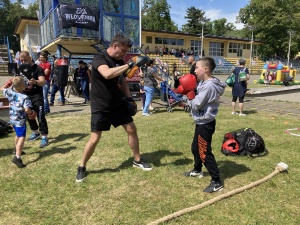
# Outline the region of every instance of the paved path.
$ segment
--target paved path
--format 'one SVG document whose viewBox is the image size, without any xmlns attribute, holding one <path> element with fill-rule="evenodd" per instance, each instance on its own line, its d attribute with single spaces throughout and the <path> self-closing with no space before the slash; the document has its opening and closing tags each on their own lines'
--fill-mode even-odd
<svg viewBox="0 0 300 225">
<path fill-rule="evenodd" d="M 253 113 L 259 111 L 263 111 L 271 113 L 300 117 L 300 102 L 285 102 L 274 100 L 275 101 L 269 100 L 259 99 L 255 97 L 245 96 L 245 113 Z M 66 106 L 59 106 L 56 102 L 52 108 L 51 106 L 51 111 L 50 115 L 65 114 L 85 114 L 90 113 L 90 104 L 83 104 L 83 98 L 72 95 L 71 94 L 69 98 L 67 98 Z M 231 107 L 231 97 L 221 96 L 221 105 L 225 105 L 227 107 Z M 142 104 L 137 100 L 139 110 Z M 156 100 L 156 102 L 160 102 L 164 105 L 168 104 L 160 101 L 161 100 Z M 300 101 L 300 94 L 297 94 L 299 99 Z M 160 105 L 154 104 L 154 107 Z"/>
<path fill-rule="evenodd" d="M 290 94 L 279 94 L 282 99 L 278 99 L 278 96 L 274 95 L 275 96 L 260 96 L 256 97 L 256 95 L 248 96 L 245 97 L 245 114 L 257 111 L 262 111 L 276 113 L 280 114 L 300 117 L 300 91 Z M 54 105 L 55 106 L 51 107 L 51 113 L 48 115 L 67 114 L 85 114 L 90 113 L 90 104 L 83 104 L 84 98 L 80 97 L 71 94 L 66 100 L 66 106 L 59 106 L 56 101 Z M 222 96 L 221 100 L 221 104 L 228 106 L 226 107 L 231 107 L 231 97 Z M 226 76 L 223 75 L 220 79 L 222 80 L 226 79 Z M 140 103 L 138 100 L 138 107 L 140 110 Z M 58 100 L 58 91 L 56 98 Z M 164 102 L 163 105 L 167 105 Z"/>
</svg>

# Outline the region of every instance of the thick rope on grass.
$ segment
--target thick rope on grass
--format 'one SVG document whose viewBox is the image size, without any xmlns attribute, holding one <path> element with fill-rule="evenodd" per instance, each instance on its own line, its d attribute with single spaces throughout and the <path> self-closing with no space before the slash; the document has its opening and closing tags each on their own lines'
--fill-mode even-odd
<svg viewBox="0 0 300 225">
<path fill-rule="evenodd" d="M 198 205 L 183 209 L 174 213 L 168 215 L 152 222 L 147 224 L 150 225 L 157 225 L 157 224 L 165 222 L 180 216 L 187 213 L 203 208 L 216 202 L 234 195 L 254 187 L 259 185 L 265 182 L 281 172 L 287 171 L 288 165 L 282 162 L 276 165 L 275 169 L 272 173 L 265 177 L 257 181 L 251 183 L 247 185 L 240 188 L 235 189 L 224 194 L 218 196 L 212 199 Z"/>
</svg>

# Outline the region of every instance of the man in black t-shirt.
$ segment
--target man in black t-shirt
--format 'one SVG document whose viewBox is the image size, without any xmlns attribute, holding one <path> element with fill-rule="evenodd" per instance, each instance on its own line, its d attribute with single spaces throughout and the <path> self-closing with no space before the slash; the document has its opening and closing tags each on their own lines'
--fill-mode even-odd
<svg viewBox="0 0 300 225">
<path fill-rule="evenodd" d="M 19 72 L 25 76 L 28 80 L 28 88 L 24 89 L 24 93 L 28 96 L 32 103 L 33 109 L 37 114 L 37 118 L 38 122 L 35 120 L 28 120 L 32 133 L 28 139 L 28 141 L 31 141 L 39 139 L 42 136 L 40 147 L 41 149 L 49 144 L 47 136 L 48 134 L 48 127 L 47 122 L 45 117 L 44 108 L 43 87 L 45 84 L 45 76 L 43 68 L 33 63 L 31 58 L 29 52 L 25 51 L 21 51 L 19 57 L 21 64 L 19 68 Z M 26 67 L 31 65 L 31 71 Z"/>
<path fill-rule="evenodd" d="M 85 177 L 86 169 L 86 164 L 92 155 L 101 137 L 103 131 L 109 131 L 111 126 L 117 127 L 122 125 L 128 136 L 128 143 L 132 150 L 134 159 L 133 162 L 133 166 L 145 170 L 152 170 L 151 166 L 141 160 L 139 148 L 139 142 L 136 127 L 130 114 L 123 100 L 124 96 L 132 102 L 131 94 L 127 82 L 123 75 L 129 68 L 131 68 L 129 63 L 125 64 L 123 58 L 132 45 L 129 38 L 121 34 L 117 34 L 113 39 L 108 49 L 102 51 L 98 54 L 94 56 L 92 63 L 91 82 L 91 135 L 89 141 L 86 143 L 82 159 L 77 171 L 76 182 L 82 182 Z"/>
</svg>

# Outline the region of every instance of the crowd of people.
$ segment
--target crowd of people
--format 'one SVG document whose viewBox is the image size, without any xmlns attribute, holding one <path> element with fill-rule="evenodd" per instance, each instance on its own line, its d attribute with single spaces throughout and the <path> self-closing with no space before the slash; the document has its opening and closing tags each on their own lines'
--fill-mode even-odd
<svg viewBox="0 0 300 225">
<path fill-rule="evenodd" d="M 128 143 L 133 155 L 132 166 L 147 171 L 153 170 L 152 166 L 144 161 L 141 156 L 137 128 L 134 122 L 132 112 L 127 105 L 136 106 L 125 78 L 130 70 L 138 70 L 141 77 L 140 84 L 140 91 L 142 98 L 142 116 L 150 116 L 151 103 L 155 90 L 158 86 L 158 81 L 166 82 L 159 74 L 155 66 L 155 59 L 147 59 L 146 63 L 130 60 L 125 64 L 123 58 L 132 45 L 129 38 L 121 34 L 117 34 L 112 40 L 110 46 L 94 56 L 90 69 L 83 60 L 78 61 L 79 66 L 74 75 L 77 87 L 81 89 L 86 103 L 90 103 L 91 111 L 91 120 L 90 137 L 83 150 L 83 154 L 77 170 L 76 181 L 81 182 L 86 178 L 86 165 L 96 149 L 97 145 L 101 139 L 102 133 L 110 130 L 111 126 L 117 127 L 122 126 L 128 137 Z M 28 51 L 21 51 L 19 57 L 20 62 L 19 69 L 21 76 L 17 76 L 10 80 L 0 88 L 10 101 L 10 121 L 16 133 L 15 142 L 16 149 L 12 162 L 21 168 L 26 166 L 21 159 L 26 135 L 26 117 L 32 132 L 27 141 L 33 141 L 41 138 L 40 148 L 44 148 L 49 145 L 48 136 L 48 125 L 45 115 L 50 111 L 50 107 L 54 105 L 55 94 L 60 90 L 60 97 L 61 105 L 65 105 L 64 87 L 59 85 L 58 59 L 54 60 L 53 67 L 47 62 L 47 55 L 42 52 L 39 55 L 39 65 L 33 62 Z M 226 84 L 211 75 L 216 66 L 213 58 L 203 57 L 196 62 L 193 55 L 189 55 L 188 61 L 190 68 L 190 75 L 179 81 L 180 73 L 176 65 L 172 64 L 174 79 L 174 87 L 180 89 L 187 98 L 187 103 L 191 110 L 191 115 L 194 121 L 195 127 L 191 148 L 194 161 L 194 168 L 183 175 L 190 177 L 203 177 L 202 167 L 205 166 L 211 177 L 211 182 L 203 191 L 209 193 L 222 190 L 223 186 L 215 157 L 212 152 L 211 144 L 216 124 L 215 118 L 220 104 L 219 100 L 224 91 Z M 245 60 L 240 59 L 239 66 L 233 70 L 236 80 L 232 93 L 233 94 L 232 103 L 233 114 L 235 114 L 235 102 L 239 97 L 239 116 L 243 115 L 243 98 L 245 94 L 249 77 L 249 72 L 245 65 Z M 242 81 L 238 80 L 242 69 L 246 71 L 247 79 Z M 48 100 L 49 87 L 52 86 L 50 102 Z M 89 83 L 92 87 L 89 92 Z M 12 85 L 13 89 L 9 89 Z"/>
</svg>

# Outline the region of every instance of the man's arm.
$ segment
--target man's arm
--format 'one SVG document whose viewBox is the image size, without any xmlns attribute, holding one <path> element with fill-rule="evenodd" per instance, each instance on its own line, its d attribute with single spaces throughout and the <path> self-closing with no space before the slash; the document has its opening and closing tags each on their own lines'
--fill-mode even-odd
<svg viewBox="0 0 300 225">
<path fill-rule="evenodd" d="M 112 68 L 110 68 L 106 65 L 99 65 L 97 69 L 100 74 L 106 79 L 111 79 L 119 76 L 126 71 L 130 67 L 126 64 L 124 65 Z"/>
</svg>

